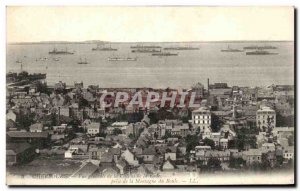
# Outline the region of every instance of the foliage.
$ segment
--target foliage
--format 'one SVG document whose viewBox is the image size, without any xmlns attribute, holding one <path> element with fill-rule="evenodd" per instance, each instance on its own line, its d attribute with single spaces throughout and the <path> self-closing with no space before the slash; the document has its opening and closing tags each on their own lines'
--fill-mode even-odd
<svg viewBox="0 0 300 191">
<path fill-rule="evenodd" d="M 256 138 L 255 134 L 252 134 L 250 129 L 243 128 L 237 131 L 237 135 L 235 139 L 235 148 L 239 150 L 243 150 L 248 146 L 250 146 L 252 148 L 256 148 Z"/>
<path fill-rule="evenodd" d="M 118 129 L 120 128 L 115 128 L 113 131 L 113 135 L 117 135 L 122 134 L 122 130 Z"/>
<path fill-rule="evenodd" d="M 236 158 L 230 157 L 229 163 L 229 167 L 232 168 L 240 168 L 244 165 L 245 165 L 246 162 L 241 158 Z"/>
<path fill-rule="evenodd" d="M 131 132 L 128 136 L 128 138 L 133 139 L 134 139 L 134 136 Z"/>
<path fill-rule="evenodd" d="M 16 122 L 18 127 L 22 129 L 24 129 L 28 131 L 29 130 L 29 126 L 34 123 L 35 114 L 33 113 L 31 113 L 25 114 L 21 112 L 21 113 L 16 116 Z"/>
<path fill-rule="evenodd" d="M 37 92 L 44 93 L 50 95 L 51 93 L 51 92 L 48 88 L 46 83 L 42 83 L 41 81 L 37 81 L 36 80 L 35 85 L 37 89 Z"/>
<path fill-rule="evenodd" d="M 172 137 L 170 132 L 168 131 L 166 131 L 164 137 L 163 135 L 162 139 L 168 139 L 168 138 Z"/>
<path fill-rule="evenodd" d="M 279 113 L 277 113 L 276 116 L 276 126 L 283 127 L 293 127 L 294 125 L 294 117 L 293 115 L 289 116 L 283 116 Z"/>
<path fill-rule="evenodd" d="M 211 149 L 215 149 L 215 144 L 213 140 L 207 138 L 206 137 L 203 141 L 205 145 L 212 147 L 211 148 Z"/>
<path fill-rule="evenodd" d="M 212 132 L 218 132 L 224 123 L 223 122 L 218 116 L 212 113 L 211 116 L 211 124 Z"/>
<path fill-rule="evenodd" d="M 194 135 L 187 135 L 185 139 L 187 145 L 186 148 L 186 152 L 188 153 L 192 150 L 197 146 L 199 145 L 200 138 L 198 137 L 200 136 Z"/>
<path fill-rule="evenodd" d="M 144 115 L 143 112 L 137 112 L 129 114 L 128 118 L 128 122 L 130 123 L 134 123 L 139 122 L 143 119 Z"/>
<path fill-rule="evenodd" d="M 219 170 L 223 169 L 221 167 L 221 161 L 217 158 L 209 158 L 207 162 L 207 167 L 209 167 L 209 169 L 214 170 Z"/>
</svg>

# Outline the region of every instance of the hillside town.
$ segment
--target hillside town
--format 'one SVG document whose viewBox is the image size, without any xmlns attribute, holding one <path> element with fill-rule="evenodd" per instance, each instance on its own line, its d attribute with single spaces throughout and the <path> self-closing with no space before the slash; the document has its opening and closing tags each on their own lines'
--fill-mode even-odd
<svg viewBox="0 0 300 191">
<path fill-rule="evenodd" d="M 76 82 L 71 86 L 67 86 L 63 81 L 51 86 L 42 80 L 33 80 L 29 83 L 13 86 L 7 84 L 6 99 L 6 106 L 7 110 L 6 119 L 6 160 L 8 173 L 13 175 L 34 177 L 38 175 L 86 178 L 94 178 L 116 176 L 120 177 L 137 176 L 161 176 L 165 173 L 204 173 L 225 172 L 293 170 L 294 160 L 294 99 L 294 86 L 288 85 L 272 85 L 264 87 L 249 87 L 231 86 L 226 83 L 210 83 L 208 78 L 207 82 L 198 83 L 187 89 L 120 88 L 102 88 L 97 85 L 84 86 L 83 82 Z M 140 92 L 144 102 L 149 91 L 156 92 L 160 95 L 165 91 L 170 97 L 174 91 L 179 95 L 184 93 L 189 97 L 192 92 L 196 92 L 195 102 L 199 103 L 200 107 L 196 108 L 183 107 L 178 104 L 180 100 L 176 98 L 175 107 L 170 107 L 169 101 L 162 108 L 160 99 L 142 107 L 138 104 L 130 106 L 129 101 L 136 92 Z M 108 92 L 122 92 L 126 92 L 130 95 L 129 100 L 118 104 L 118 107 L 104 107 L 99 97 Z M 114 103 L 113 96 L 106 96 L 103 102 L 108 103 Z"/>
</svg>

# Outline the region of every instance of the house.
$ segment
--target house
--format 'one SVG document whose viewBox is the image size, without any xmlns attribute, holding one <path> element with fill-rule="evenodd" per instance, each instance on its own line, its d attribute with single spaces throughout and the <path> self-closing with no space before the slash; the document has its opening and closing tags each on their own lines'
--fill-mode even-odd
<svg viewBox="0 0 300 191">
<path fill-rule="evenodd" d="M 9 119 L 7 120 L 6 121 L 6 129 L 10 131 L 13 130 L 17 130 L 17 126 L 16 122 L 12 121 L 14 120 Z"/>
<path fill-rule="evenodd" d="M 120 170 L 115 166 L 114 165 L 104 166 L 100 164 L 101 165 L 100 167 L 100 171 L 99 169 L 101 177 L 112 177 L 120 174 Z"/>
<path fill-rule="evenodd" d="M 35 149 L 30 144 L 26 143 L 8 143 L 6 146 L 6 161 L 7 165 L 21 164 L 22 163 L 28 162 L 34 158 L 35 154 Z"/>
<path fill-rule="evenodd" d="M 18 143 L 23 142 L 27 142 L 36 146 L 40 148 L 44 147 L 46 142 L 49 141 L 49 136 L 48 132 L 32 132 L 14 131 L 10 131 L 6 133 L 7 135 L 7 140 L 10 142 Z"/>
<path fill-rule="evenodd" d="M 221 149 L 226 150 L 228 147 L 228 139 L 222 138 L 220 140 L 220 145 Z"/>
<path fill-rule="evenodd" d="M 162 170 L 165 171 L 175 170 L 176 166 L 174 163 L 175 162 L 173 162 L 169 159 L 165 161 L 162 166 Z"/>
<path fill-rule="evenodd" d="M 258 133 L 260 134 L 256 135 L 256 141 L 258 148 L 261 148 L 263 144 L 267 142 L 268 140 L 267 135 L 266 137 L 266 132 L 260 132 Z"/>
<path fill-rule="evenodd" d="M 196 124 L 199 128 L 200 126 L 200 131 L 205 129 L 206 128 L 210 128 L 211 126 L 211 114 L 210 110 L 206 107 L 201 107 L 198 109 L 193 111 L 192 114 L 192 120 L 193 124 Z"/>
<path fill-rule="evenodd" d="M 192 159 L 197 160 L 204 161 L 205 159 L 205 155 L 206 151 L 207 151 L 211 150 L 211 146 L 196 146 L 194 151 L 192 152 L 193 154 Z"/>
<path fill-rule="evenodd" d="M 44 128 L 42 123 L 34 123 L 36 124 L 32 124 L 30 127 L 30 132 L 38 132 L 38 133 L 42 132 Z"/>
<path fill-rule="evenodd" d="M 67 158 L 83 159 L 87 159 L 89 158 L 88 149 L 88 145 L 86 144 L 80 144 L 76 145 L 71 145 L 67 151 L 65 151 L 64 157 Z"/>
<path fill-rule="evenodd" d="M 262 145 L 261 149 L 263 153 L 270 151 L 273 151 L 271 152 L 275 151 L 275 144 L 273 143 L 266 143 L 262 144 Z"/>
<path fill-rule="evenodd" d="M 176 159 L 177 149 L 176 147 L 168 147 L 165 151 L 165 158 L 164 156 L 165 160 L 169 159 L 173 161 L 176 161 L 177 157 Z"/>
<path fill-rule="evenodd" d="M 137 169 L 136 173 L 134 174 L 137 174 L 141 176 L 145 176 L 153 174 L 153 173 L 145 164 L 141 164 Z"/>
<path fill-rule="evenodd" d="M 294 134 L 294 127 L 275 127 L 272 131 L 272 133 L 274 137 L 276 136 L 278 138 L 288 138 L 289 136 L 293 136 Z"/>
<path fill-rule="evenodd" d="M 262 107 L 261 109 L 257 110 L 256 116 L 256 120 L 257 126 L 260 130 L 261 131 L 266 132 L 268 128 L 273 129 L 275 126 L 276 128 L 276 114 L 275 110 L 274 110 L 269 107 Z"/>
<path fill-rule="evenodd" d="M 129 165 L 134 166 L 138 166 L 139 164 L 139 163 L 136 157 L 132 152 L 127 149 L 121 154 L 121 156 Z"/>
<path fill-rule="evenodd" d="M 221 131 L 221 135 L 225 138 L 229 140 L 233 140 L 236 136 L 236 132 L 232 129 L 231 130 L 230 125 L 226 124 L 224 125 L 223 126 L 220 131 Z"/>
<path fill-rule="evenodd" d="M 62 124 L 58 126 L 53 126 L 52 128 L 54 132 L 59 133 L 63 133 L 67 128 L 67 124 Z"/>
<path fill-rule="evenodd" d="M 62 116 L 70 117 L 70 108 L 67 106 L 61 106 L 63 107 L 59 107 L 59 115 Z"/>
<path fill-rule="evenodd" d="M 228 150 L 223 151 L 213 150 L 209 150 L 205 152 L 204 157 L 204 164 L 207 164 L 208 160 L 212 158 L 215 158 L 221 161 L 221 162 L 225 162 L 229 161 L 230 157 L 230 151 Z"/>
<path fill-rule="evenodd" d="M 113 160 L 116 161 L 118 160 L 121 155 L 121 149 L 119 148 L 111 148 L 107 151 L 113 155 Z"/>
<path fill-rule="evenodd" d="M 171 135 L 178 135 L 182 137 L 186 137 L 189 133 L 189 128 L 188 124 L 183 124 L 181 125 L 174 125 L 174 127 L 171 131 Z"/>
<path fill-rule="evenodd" d="M 211 137 L 212 133 L 211 128 L 204 128 L 204 130 L 202 130 L 201 135 L 202 135 L 202 139 L 208 138 L 209 140 Z"/>
<path fill-rule="evenodd" d="M 100 133 L 100 124 L 101 123 L 93 122 L 87 125 L 87 132 L 88 134 L 93 136 L 99 133 Z"/>
<path fill-rule="evenodd" d="M 249 149 L 248 151 L 244 151 L 243 153 L 243 157 L 242 157 L 246 162 L 247 165 L 250 165 L 256 162 L 259 163 L 263 162 L 262 161 L 262 151 L 259 149 Z"/>
<path fill-rule="evenodd" d="M 107 148 L 103 148 L 93 147 L 91 148 L 90 146 L 89 151 L 89 158 L 95 160 L 100 160 L 102 156 L 105 152 L 108 152 L 108 149 Z"/>
<path fill-rule="evenodd" d="M 99 169 L 99 167 L 90 162 L 88 162 L 83 166 L 79 167 L 79 170 L 74 173 L 71 177 L 72 178 L 93 178 L 94 175 L 96 175 Z"/>
<path fill-rule="evenodd" d="M 65 134 L 52 134 L 51 137 L 51 141 L 57 142 L 55 141 L 61 141 L 59 140 L 63 141 L 65 137 Z"/>
<path fill-rule="evenodd" d="M 128 165 L 127 161 L 121 158 L 120 160 L 116 161 L 116 166 L 119 170 L 119 173 L 122 175 L 126 174 L 128 170 L 128 166 L 127 163 Z"/>
<path fill-rule="evenodd" d="M 10 109 L 6 115 L 6 118 L 7 120 L 11 120 L 15 122 L 16 122 L 16 114 L 11 110 Z"/>
<path fill-rule="evenodd" d="M 290 146 L 286 148 L 285 148 L 283 152 L 283 158 L 287 160 L 295 159 L 294 158 L 294 146 Z"/>
<path fill-rule="evenodd" d="M 155 148 L 153 147 L 148 147 L 150 148 L 145 148 L 142 153 L 142 156 L 141 154 L 144 163 L 153 163 L 154 157 L 156 153 Z"/>
<path fill-rule="evenodd" d="M 105 167 L 112 166 L 113 166 L 114 160 L 114 154 L 110 152 L 107 152 L 103 153 L 103 154 L 100 160 L 100 165 Z"/>
</svg>

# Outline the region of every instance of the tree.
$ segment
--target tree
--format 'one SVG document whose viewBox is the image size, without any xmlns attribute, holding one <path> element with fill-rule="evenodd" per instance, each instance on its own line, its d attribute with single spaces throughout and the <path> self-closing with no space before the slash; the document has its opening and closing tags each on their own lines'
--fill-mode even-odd
<svg viewBox="0 0 300 191">
<path fill-rule="evenodd" d="M 119 128 L 115 128 L 113 131 L 113 135 L 117 135 L 122 134 L 122 132 Z"/>
<path fill-rule="evenodd" d="M 24 114 L 22 111 L 20 114 L 16 116 L 16 122 L 18 127 L 22 129 L 24 129 L 28 131 L 29 130 L 29 126 L 34 123 L 35 114 L 33 113 Z"/>
<path fill-rule="evenodd" d="M 245 165 L 246 162 L 241 158 L 236 158 L 230 157 L 229 163 L 229 167 L 232 168 L 240 168 L 244 165 Z"/>
<path fill-rule="evenodd" d="M 153 112 L 150 112 L 148 116 L 150 120 L 150 124 L 154 124 L 158 123 L 159 118 L 158 120 L 158 114 Z"/>
<path fill-rule="evenodd" d="M 218 116 L 212 113 L 211 116 L 211 127 L 213 132 L 218 132 L 223 124 L 223 121 L 221 120 L 220 119 Z"/>
<path fill-rule="evenodd" d="M 185 139 L 185 140 L 187 144 L 186 148 L 186 152 L 188 153 L 195 148 L 195 147 L 199 145 L 200 138 L 196 135 L 187 135 Z"/>
<path fill-rule="evenodd" d="M 207 167 L 211 170 L 221 170 L 221 161 L 217 158 L 209 158 L 207 163 Z"/>
<path fill-rule="evenodd" d="M 41 81 L 37 81 L 36 80 L 35 85 L 37 89 L 37 92 L 44 93 L 50 95 L 51 93 L 48 88 L 46 83 L 42 83 Z"/>
<path fill-rule="evenodd" d="M 128 136 L 128 138 L 133 139 L 134 139 L 134 136 L 131 132 Z"/>
<path fill-rule="evenodd" d="M 170 131 L 166 131 L 164 137 L 163 135 L 162 139 L 167 139 L 171 137 L 171 135 Z"/>
<path fill-rule="evenodd" d="M 211 149 L 215 149 L 215 144 L 213 140 L 207 138 L 206 137 L 203 141 L 205 145 L 212 147 L 211 148 Z"/>
<path fill-rule="evenodd" d="M 286 127 L 290 127 L 294 126 L 294 117 L 293 115 L 287 116 L 282 116 L 278 111 L 276 114 L 276 126 L 284 127 L 288 126 Z"/>
<path fill-rule="evenodd" d="M 157 139 L 158 137 L 158 135 L 155 131 L 154 136 L 154 138 Z"/>
</svg>

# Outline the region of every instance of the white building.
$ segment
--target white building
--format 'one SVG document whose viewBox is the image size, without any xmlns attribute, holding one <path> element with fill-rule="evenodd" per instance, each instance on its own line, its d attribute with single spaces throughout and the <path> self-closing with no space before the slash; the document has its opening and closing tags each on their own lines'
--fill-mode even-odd
<svg viewBox="0 0 300 191">
<path fill-rule="evenodd" d="M 100 123 L 92 122 L 92 123 L 87 125 L 87 133 L 91 135 L 95 135 L 99 133 L 100 133 Z"/>
<path fill-rule="evenodd" d="M 6 119 L 9 120 L 9 119 L 15 122 L 16 122 L 16 114 L 11 110 L 10 109 L 6 115 Z"/>
<path fill-rule="evenodd" d="M 210 128 L 211 126 L 211 114 L 210 110 L 206 107 L 201 107 L 198 109 L 193 111 L 192 114 L 192 123 L 198 125 L 196 126 L 200 127 L 200 131 L 202 131 L 207 128 Z"/>
<path fill-rule="evenodd" d="M 262 107 L 261 109 L 257 110 L 256 115 L 256 124 L 258 128 L 259 126 L 260 131 L 266 132 L 268 128 L 274 129 L 272 128 L 276 127 L 276 114 L 275 110 L 274 110 L 269 107 Z"/>
</svg>

